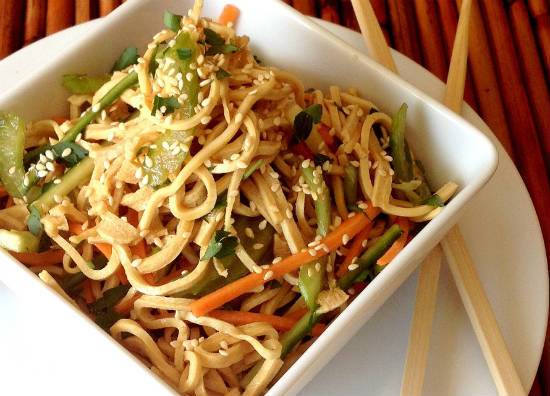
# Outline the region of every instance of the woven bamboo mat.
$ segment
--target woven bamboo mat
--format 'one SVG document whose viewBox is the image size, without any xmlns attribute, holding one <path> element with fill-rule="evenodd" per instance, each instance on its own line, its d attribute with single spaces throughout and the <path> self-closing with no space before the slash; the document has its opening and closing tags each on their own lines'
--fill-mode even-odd
<svg viewBox="0 0 550 396">
<path fill-rule="evenodd" d="M 480 0 L 474 3 L 470 36 L 469 74 L 465 94 L 466 100 L 482 117 L 491 128 L 515 162 L 527 185 L 537 210 L 545 238 L 547 252 L 550 251 L 550 191 L 548 185 L 550 166 L 550 100 L 549 87 L 550 65 L 550 0 Z M 371 0 L 386 37 L 391 46 L 423 65 L 441 79 L 445 80 L 458 18 L 457 6 L 462 0 Z M 0 0 L 0 59 L 28 44 L 57 31 L 108 14 L 125 0 Z M 284 0 L 301 12 L 358 30 L 350 0 Z M 548 335 L 538 375 L 530 392 L 531 396 L 550 395 L 550 339 Z"/>
</svg>

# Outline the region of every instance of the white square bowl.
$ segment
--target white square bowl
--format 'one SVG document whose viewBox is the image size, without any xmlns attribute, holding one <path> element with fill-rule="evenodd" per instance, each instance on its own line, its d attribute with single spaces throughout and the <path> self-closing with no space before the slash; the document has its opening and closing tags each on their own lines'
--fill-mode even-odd
<svg viewBox="0 0 550 396">
<path fill-rule="evenodd" d="M 460 211 L 466 203 L 488 180 L 497 167 L 496 150 L 483 134 L 444 107 L 281 2 L 274 0 L 231 0 L 241 11 L 237 33 L 250 36 L 252 48 L 264 62 L 294 72 L 309 86 L 325 89 L 334 84 L 347 88 L 356 87 L 362 95 L 375 103 L 383 110 L 391 114 L 404 102 L 408 103 L 407 132 L 415 153 L 424 163 L 431 183 L 438 186 L 449 180 L 457 182 L 461 189 L 439 216 L 429 223 L 396 258 L 350 305 L 329 327 L 295 364 L 269 391 L 269 395 L 287 395 L 297 393 L 336 353 L 360 328 L 401 284 L 457 220 Z M 136 0 L 128 2 L 110 15 L 87 38 L 76 42 L 59 54 L 54 62 L 26 77 L 12 90 L 0 94 L 0 109 L 14 111 L 29 120 L 46 118 L 65 113 L 67 94 L 60 84 L 60 75 L 75 72 L 97 74 L 107 71 L 123 49 L 134 45 L 143 50 L 153 35 L 162 28 L 162 15 L 165 9 L 182 13 L 192 6 L 193 0 Z M 110 385 L 109 392 L 171 394 L 172 390 L 148 370 L 134 357 L 95 325 L 82 313 L 67 303 L 48 288 L 29 270 L 6 253 L 1 252 L 0 277 L 9 287 L 41 308 L 46 308 L 54 320 L 45 325 L 58 329 L 59 339 L 52 340 L 67 347 L 61 350 L 69 365 L 79 356 L 103 366 L 102 373 Z M 206 0 L 204 15 L 212 17 L 218 16 L 225 2 Z"/>
</svg>

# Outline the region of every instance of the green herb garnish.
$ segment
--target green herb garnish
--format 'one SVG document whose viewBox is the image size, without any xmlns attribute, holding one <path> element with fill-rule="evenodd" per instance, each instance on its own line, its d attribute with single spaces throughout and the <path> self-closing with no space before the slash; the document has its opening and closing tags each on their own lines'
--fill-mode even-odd
<svg viewBox="0 0 550 396">
<path fill-rule="evenodd" d="M 434 207 L 443 207 L 444 205 L 444 203 L 440 196 L 437 194 L 433 194 L 433 195 L 429 197 L 422 202 L 422 204 L 427 205 Z"/>
<path fill-rule="evenodd" d="M 204 29 L 205 39 L 205 44 L 210 45 L 206 52 L 206 55 L 213 55 L 221 53 L 227 54 L 228 53 L 232 53 L 237 51 L 240 49 L 232 43 L 226 44 L 224 39 L 219 34 L 212 30 L 208 28 Z"/>
<path fill-rule="evenodd" d="M 319 123 L 321 120 L 322 112 L 322 108 L 320 104 L 315 104 L 298 113 L 295 118 L 293 123 L 294 129 L 294 134 L 293 139 L 295 143 L 297 143 L 306 140 L 311 132 L 313 125 Z"/>
<path fill-rule="evenodd" d="M 163 17 L 164 25 L 169 29 L 175 32 L 179 31 L 181 27 L 181 23 L 182 17 L 181 15 L 174 14 L 167 10 L 166 10 Z"/>
<path fill-rule="evenodd" d="M 231 76 L 231 73 L 230 73 L 222 68 L 220 68 L 216 73 L 216 78 L 219 80 L 223 80 L 223 79 Z"/>
<path fill-rule="evenodd" d="M 223 230 L 218 230 L 210 242 L 208 247 L 204 255 L 201 259 L 201 261 L 208 260 L 214 257 L 219 259 L 234 254 L 236 246 L 238 245 L 238 238 L 232 235 L 228 232 Z"/>
<path fill-rule="evenodd" d="M 163 106 L 167 109 L 162 114 L 168 114 L 173 113 L 176 109 L 180 107 L 180 103 L 178 102 L 177 98 L 173 97 L 164 98 L 157 95 L 154 99 L 153 103 L 153 107 L 150 115 L 155 115 L 157 111 L 161 109 Z"/>
<path fill-rule="evenodd" d="M 180 48 L 176 50 L 179 59 L 183 60 L 187 60 L 190 59 L 193 53 L 193 51 L 189 48 Z"/>
<path fill-rule="evenodd" d="M 138 51 L 136 47 L 129 47 L 124 50 L 118 59 L 113 66 L 112 71 L 119 71 L 127 68 L 132 65 L 137 64 L 138 58 Z"/>
</svg>

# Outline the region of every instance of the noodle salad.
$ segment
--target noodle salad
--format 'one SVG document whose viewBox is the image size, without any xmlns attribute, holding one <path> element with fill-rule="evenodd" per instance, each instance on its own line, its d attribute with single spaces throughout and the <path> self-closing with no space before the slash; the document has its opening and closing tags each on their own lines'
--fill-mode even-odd
<svg viewBox="0 0 550 396">
<path fill-rule="evenodd" d="M 237 8 L 228 5 L 217 22 L 201 17 L 202 1 L 197 0 L 186 16 L 164 12 L 165 29 L 156 34 L 141 56 L 136 48 L 126 48 L 109 73 L 101 76 L 65 75 L 62 82 L 68 93 L 69 117 L 26 122 L 15 114 L 0 110 L 0 246 L 38 275 L 44 282 L 87 315 L 182 395 L 262 395 L 299 357 L 349 303 L 391 262 L 420 228 L 439 213 L 458 187 L 450 181 L 433 192 L 406 140 L 406 103 L 390 117 L 353 89 L 344 90 L 332 85 L 327 93 L 315 88 L 306 89 L 300 79 L 285 70 L 265 64 L 250 50 L 248 37 L 236 35 Z"/>
</svg>

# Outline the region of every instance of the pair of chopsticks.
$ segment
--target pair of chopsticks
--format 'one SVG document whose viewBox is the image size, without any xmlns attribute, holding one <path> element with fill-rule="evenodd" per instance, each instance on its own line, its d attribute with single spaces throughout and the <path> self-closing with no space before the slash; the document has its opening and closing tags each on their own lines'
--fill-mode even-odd
<svg viewBox="0 0 550 396">
<path fill-rule="evenodd" d="M 518 375 L 476 271 L 458 226 L 454 226 L 440 244 L 445 255 L 462 300 L 484 354 L 497 389 L 500 395 L 520 396 L 526 394 Z M 421 395 L 427 359 L 432 323 L 436 304 L 437 286 L 442 256 L 441 248 L 437 246 L 421 266 L 417 294 L 401 391 L 401 395 L 414 396 Z M 460 113 L 462 104 L 467 66 L 469 24 L 472 0 L 463 0 L 450 63 L 444 102 L 453 112 Z M 397 72 L 394 62 L 369 0 L 351 0 L 365 41 L 372 57 L 392 71 Z"/>
</svg>

